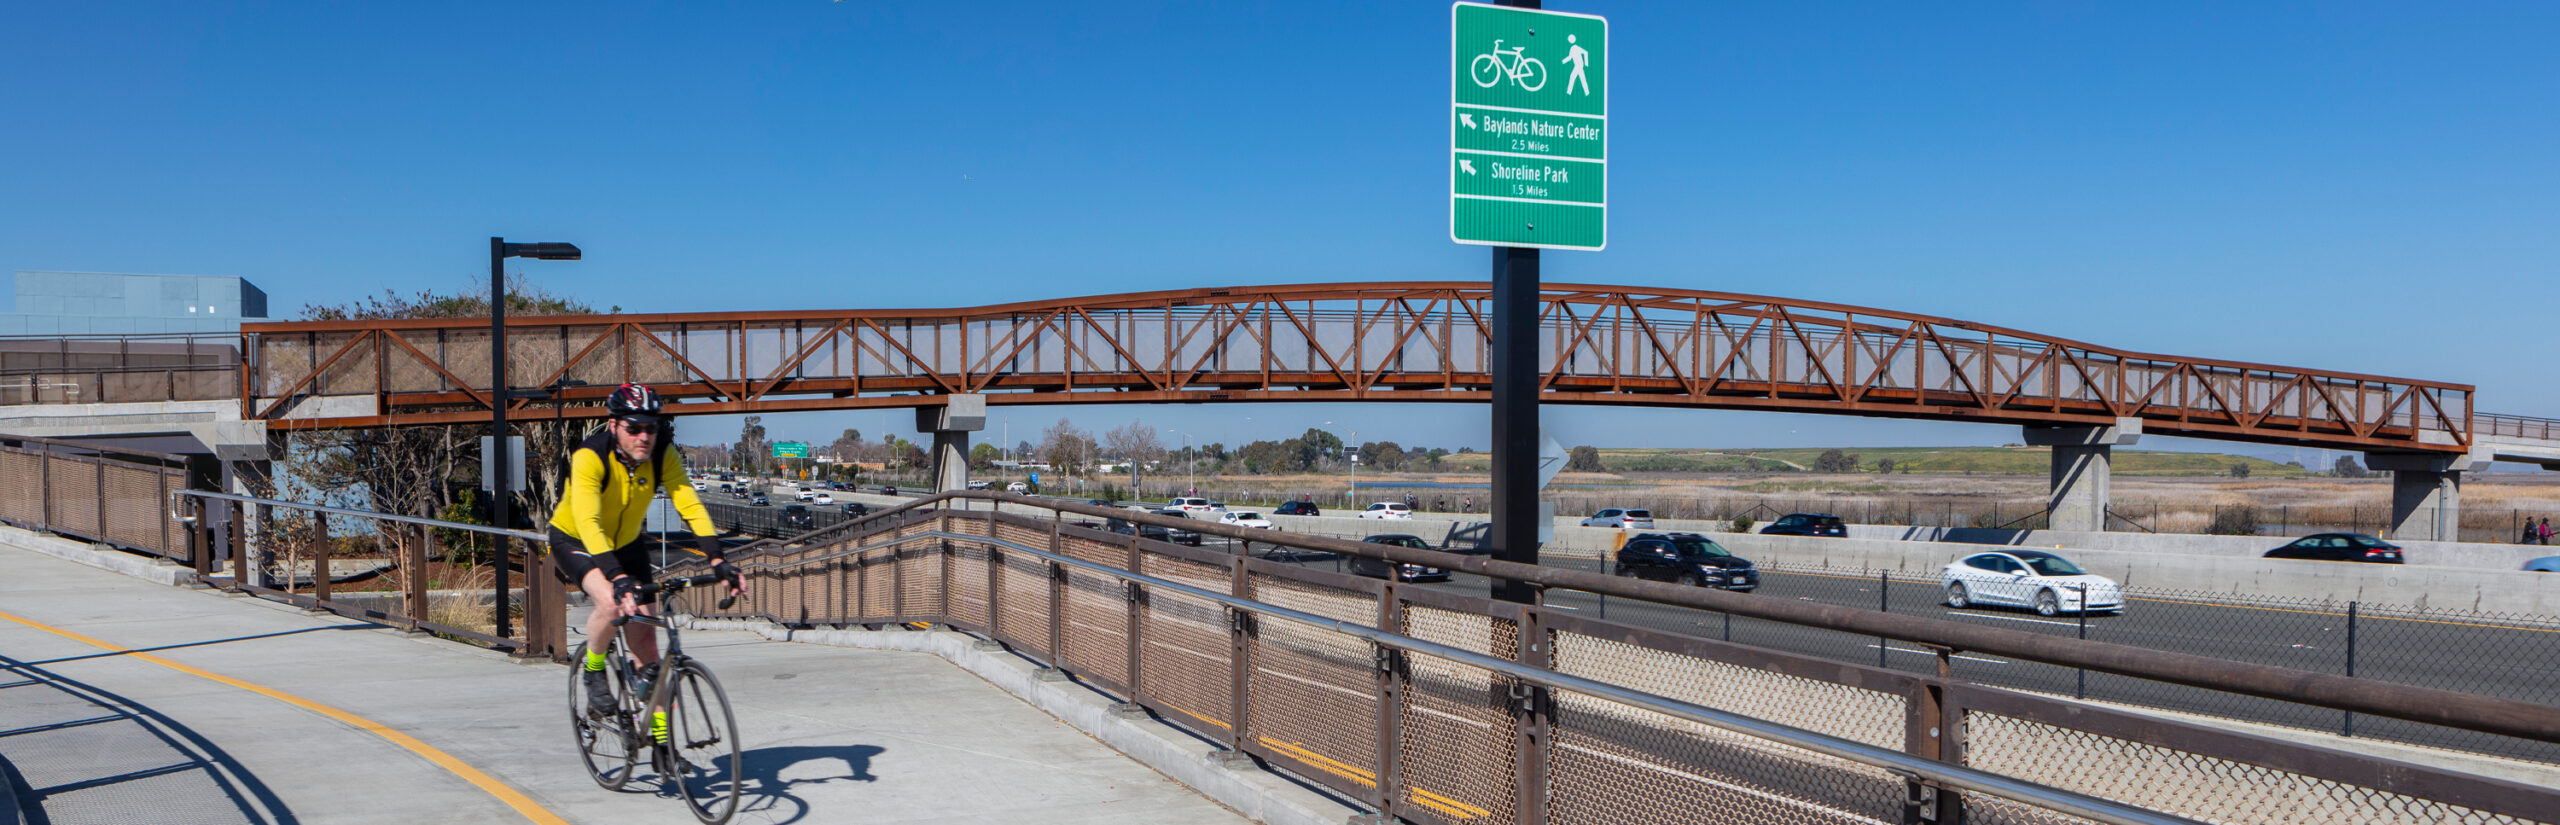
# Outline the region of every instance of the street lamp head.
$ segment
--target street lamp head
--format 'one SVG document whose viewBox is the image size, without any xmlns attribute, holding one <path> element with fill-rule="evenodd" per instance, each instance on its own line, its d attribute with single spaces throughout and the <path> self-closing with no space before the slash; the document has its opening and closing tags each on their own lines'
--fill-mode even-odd
<svg viewBox="0 0 2560 825">
<path fill-rule="evenodd" d="M 575 244 L 556 242 L 545 243 L 505 243 L 503 253 L 504 257 L 520 257 L 547 260 L 581 260 L 582 252 Z"/>
</svg>

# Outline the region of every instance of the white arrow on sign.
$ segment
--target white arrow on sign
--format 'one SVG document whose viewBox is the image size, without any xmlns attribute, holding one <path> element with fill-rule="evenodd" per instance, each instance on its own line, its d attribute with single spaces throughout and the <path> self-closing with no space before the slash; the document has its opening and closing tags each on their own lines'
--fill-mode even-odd
<svg viewBox="0 0 2560 825">
<path fill-rule="evenodd" d="M 1477 170 L 1474 168 L 1470 159 L 1460 159 L 1459 162 L 1462 170 L 1471 175 L 1477 174 Z"/>
<path fill-rule="evenodd" d="M 1541 427 L 1538 457 L 1538 488 L 1544 488 L 1565 465 L 1567 458 L 1566 450 Z"/>
<path fill-rule="evenodd" d="M 1473 129 L 1478 127 L 1471 114 L 1466 112 L 1460 112 L 1458 116 L 1462 124 L 1467 128 Z"/>
</svg>

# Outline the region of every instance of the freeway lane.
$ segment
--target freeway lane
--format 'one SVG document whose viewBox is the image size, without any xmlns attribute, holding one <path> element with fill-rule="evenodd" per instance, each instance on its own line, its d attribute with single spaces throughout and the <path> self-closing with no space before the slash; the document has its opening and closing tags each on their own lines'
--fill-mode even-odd
<svg viewBox="0 0 2560 825">
<path fill-rule="evenodd" d="M 2560 628 L 2512 627 L 2360 612 L 2356 621 L 2356 676 L 2560 705 Z M 2560 763 L 2560 746 L 2370 717 L 2350 720 L 2336 711 L 2102 674 L 2083 674 L 2071 669 L 1986 655 L 1963 655 L 1949 663 L 1952 676 L 1985 684 L 2332 732 L 2351 729 L 2357 735 Z M 2345 673 L 2348 632 L 2344 610 L 2221 604 L 2190 599 L 2132 597 L 2124 614 L 2088 616 L 2085 637 L 2111 643 L 2331 673 Z M 1613 621 L 1874 666 L 1879 664 L 1878 639 L 1573 591 L 1550 592 L 1549 603 Z M 1763 584 L 1755 595 L 1865 608 L 2073 637 L 2083 633 L 2079 617 L 2048 619 L 2026 611 L 1946 608 L 1934 582 L 1763 568 Z M 1934 672 L 1935 655 L 1898 641 L 1883 651 L 1883 666 L 1916 673 Z M 1484 578 L 1460 574 L 1452 582 L 1421 585 L 1467 595 L 1483 595 L 1490 585 Z M 1598 561 L 1548 558 L 1548 566 L 1598 572 Z"/>
</svg>

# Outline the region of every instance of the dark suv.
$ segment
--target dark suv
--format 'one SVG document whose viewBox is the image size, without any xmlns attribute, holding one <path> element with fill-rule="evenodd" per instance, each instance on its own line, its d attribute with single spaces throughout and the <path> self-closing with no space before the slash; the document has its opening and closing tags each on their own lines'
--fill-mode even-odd
<svg viewBox="0 0 2560 825">
<path fill-rule="evenodd" d="M 1710 539 L 1696 533 L 1644 533 L 1631 538 L 1617 553 L 1612 571 L 1617 576 L 1677 582 L 1686 585 L 1738 591 L 1755 590 L 1760 580 L 1753 561 L 1734 555 Z"/>
<path fill-rule="evenodd" d="M 1384 578 L 1392 577 L 1401 581 L 1450 580 L 1450 572 L 1433 566 L 1396 562 L 1356 555 L 1348 557 L 1348 571 L 1357 575 Z M 1438 550 L 1418 536 L 1406 534 L 1380 534 L 1366 537 L 1362 542 L 1417 549 Z"/>
<path fill-rule="evenodd" d="M 1143 539 L 1197 546 L 1202 544 L 1201 535 L 1193 531 L 1114 519 L 1107 519 L 1104 529 L 1110 532 L 1125 535 L 1134 534 Z M 1155 515 L 1178 515 L 1179 511 L 1166 512 L 1158 510 Z"/>
<path fill-rule="evenodd" d="M 1760 530 L 1760 534 L 1833 537 L 1846 537 L 1845 523 L 1840 517 L 1828 514 L 1794 513 L 1783 516 Z"/>
<path fill-rule="evenodd" d="M 801 504 L 791 504 L 783 507 L 780 512 L 781 525 L 787 529 L 814 529 L 815 523 L 814 513 L 806 506 Z"/>
<path fill-rule="evenodd" d="M 1281 504 L 1271 512 L 1275 515 L 1321 516 L 1320 508 L 1310 502 L 1294 501 Z"/>
</svg>

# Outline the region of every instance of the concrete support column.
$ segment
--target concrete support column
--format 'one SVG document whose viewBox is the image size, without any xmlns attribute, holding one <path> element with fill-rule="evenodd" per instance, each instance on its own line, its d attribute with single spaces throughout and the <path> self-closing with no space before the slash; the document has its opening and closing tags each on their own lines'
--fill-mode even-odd
<svg viewBox="0 0 2560 825">
<path fill-rule="evenodd" d="M 2106 509 L 2110 499 L 2111 454 L 2112 446 L 2136 444 L 2141 435 L 2141 420 L 2121 417 L 2115 426 L 2023 427 L 2026 444 L 2052 447 L 2052 458 L 2048 506 L 2049 530 L 2074 532 L 2103 532 L 2106 527 Z"/>
<path fill-rule="evenodd" d="M 2458 454 L 2384 453 L 2366 453 L 2365 460 L 2367 468 L 2390 471 L 2393 475 L 2392 519 L 2384 538 L 2403 541 L 2458 541 L 2461 474 L 2474 462 L 2471 456 Z"/>
<path fill-rule="evenodd" d="M 966 489 L 968 478 L 969 432 L 985 429 L 985 396 L 977 394 L 944 395 L 942 405 L 917 407 L 917 430 L 933 433 L 934 490 L 945 491 Z"/>
</svg>

